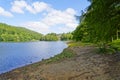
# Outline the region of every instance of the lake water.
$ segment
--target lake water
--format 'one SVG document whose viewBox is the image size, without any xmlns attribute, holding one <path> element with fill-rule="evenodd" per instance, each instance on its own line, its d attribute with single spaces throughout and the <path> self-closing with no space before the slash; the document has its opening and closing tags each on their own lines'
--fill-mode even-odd
<svg viewBox="0 0 120 80">
<path fill-rule="evenodd" d="M 16 68 L 20 67 L 33 63 L 40 61 L 43 59 L 47 59 L 62 52 L 64 48 L 68 47 L 67 46 L 65 42 L 58 41 L 54 42 L 51 42 L 42 41 L 38 42 L 33 42 L 17 43 L 3 43 L 5 42 L 0 43 L 0 74 L 11 70 Z"/>
</svg>

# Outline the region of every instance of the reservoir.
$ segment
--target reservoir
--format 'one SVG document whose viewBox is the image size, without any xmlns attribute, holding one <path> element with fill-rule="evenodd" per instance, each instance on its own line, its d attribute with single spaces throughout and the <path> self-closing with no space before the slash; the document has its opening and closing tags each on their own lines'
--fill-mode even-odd
<svg viewBox="0 0 120 80">
<path fill-rule="evenodd" d="M 22 42 L 18 43 L 8 42 L 1 42 L 0 45 L 0 74 L 6 72 L 11 71 L 13 69 L 24 66 L 30 64 L 41 61 L 43 59 L 47 59 L 61 53 L 63 50 L 63 49 L 67 48 L 67 44 L 65 42 L 59 41 L 50 41 L 52 42 L 46 41 L 39 41 L 37 42 Z"/>
</svg>

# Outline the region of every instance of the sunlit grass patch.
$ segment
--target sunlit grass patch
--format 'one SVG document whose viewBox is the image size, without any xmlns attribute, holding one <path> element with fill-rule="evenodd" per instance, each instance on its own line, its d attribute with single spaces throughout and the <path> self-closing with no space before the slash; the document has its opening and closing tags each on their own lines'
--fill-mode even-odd
<svg viewBox="0 0 120 80">
<path fill-rule="evenodd" d="M 45 63 L 49 63 L 58 61 L 64 59 L 70 58 L 75 56 L 75 53 L 71 50 L 67 48 L 65 49 L 64 49 L 62 53 L 55 56 L 49 59 L 45 60 Z"/>
<path fill-rule="evenodd" d="M 77 42 L 69 42 L 68 45 L 69 47 L 82 46 L 88 46 L 93 45 L 93 43 L 89 43 Z"/>
<path fill-rule="evenodd" d="M 115 49 L 120 51 L 120 39 L 116 40 L 115 40 L 110 43 L 111 46 Z"/>
</svg>

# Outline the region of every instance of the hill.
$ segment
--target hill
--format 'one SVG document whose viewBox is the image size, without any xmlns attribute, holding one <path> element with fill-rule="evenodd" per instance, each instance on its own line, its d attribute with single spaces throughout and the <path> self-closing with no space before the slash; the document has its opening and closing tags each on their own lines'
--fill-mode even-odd
<svg viewBox="0 0 120 80">
<path fill-rule="evenodd" d="M 26 41 L 40 40 L 40 39 L 42 36 L 42 34 L 35 32 L 25 28 L 21 27 L 12 26 L 7 24 L 1 23 L 0 24 L 0 42 L 5 41 L 5 42 L 10 41 L 18 42 L 23 41 L 23 42 Z"/>
</svg>

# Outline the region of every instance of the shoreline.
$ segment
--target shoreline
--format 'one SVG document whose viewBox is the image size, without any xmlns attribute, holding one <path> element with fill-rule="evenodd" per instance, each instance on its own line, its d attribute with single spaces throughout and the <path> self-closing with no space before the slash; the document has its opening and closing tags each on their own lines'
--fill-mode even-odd
<svg viewBox="0 0 120 80">
<path fill-rule="evenodd" d="M 120 73 L 119 75 L 120 69 L 120 56 L 119 52 L 118 54 L 107 55 L 109 54 L 96 54 L 95 51 L 95 47 L 89 46 L 83 47 L 80 46 L 76 47 L 70 47 L 66 48 L 63 52 L 66 50 L 67 53 L 69 51 L 74 53 L 71 54 L 75 54 L 75 55 L 64 57 L 60 57 L 56 55 L 55 57 L 45 60 L 35 63 L 22 67 L 15 69 L 6 73 L 0 74 L 0 80 L 85 80 L 83 79 L 88 80 L 119 80 L 120 78 Z M 61 52 L 60 56 L 62 54 Z M 55 58 L 56 57 L 58 58 Z"/>
<path fill-rule="evenodd" d="M 63 53 L 68 47 L 64 49 L 62 49 L 64 50 L 60 53 L 56 55 L 54 55 L 54 56 L 47 59 L 42 59 L 41 61 L 33 62 L 35 63 L 30 63 L 20 67 L 14 68 L 16 69 L 10 69 L 12 70 L 1 73 L 0 74 L 1 75 L 11 72 L 15 70 L 29 66 L 39 64 L 43 65 L 41 64 L 47 64 L 55 62 L 58 62 L 56 61 L 52 61 L 52 59 L 59 55 L 61 55 L 61 53 Z M 73 52 L 73 54 L 74 54 L 74 53 Z M 71 57 L 72 57 L 72 56 L 71 55 Z M 59 58 L 59 60 L 60 60 L 60 59 Z"/>
<path fill-rule="evenodd" d="M 45 41 L 41 41 L 37 42 L 29 42 L 25 43 L 25 44 L 16 42 L 12 43 L 8 42 L 10 43 L 1 43 L 0 47 L 1 49 L 0 54 L 1 52 L 0 64 L 1 62 L 0 69 L 0 74 L 8 72 L 17 68 L 18 68 L 28 65 L 41 61 L 44 59 L 47 59 L 56 55 L 56 54 L 60 54 L 66 47 L 67 49 L 67 44 L 65 42 L 59 41 L 60 42 L 56 41 L 58 42 L 52 41 L 53 42 Z M 44 50 L 42 46 L 46 46 L 44 48 Z M 29 46 L 29 50 L 28 48 Z M 22 48 L 23 47 L 25 48 Z M 48 47 L 50 48 L 47 48 Z"/>
</svg>

